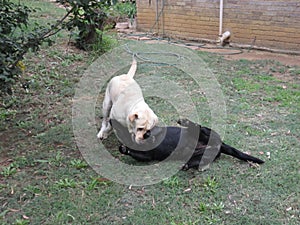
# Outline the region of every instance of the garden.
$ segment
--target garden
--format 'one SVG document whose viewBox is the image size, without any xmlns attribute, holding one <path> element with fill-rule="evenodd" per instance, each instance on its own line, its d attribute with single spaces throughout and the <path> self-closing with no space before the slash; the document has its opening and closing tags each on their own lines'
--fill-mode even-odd
<svg viewBox="0 0 300 225">
<path fill-rule="evenodd" d="M 1 69 L 0 142 L 0 224 L 137 224 L 161 224 L 180 225 L 203 224 L 279 224 L 300 224 L 300 165 L 300 65 L 269 59 L 248 60 L 239 55 L 230 59 L 226 56 L 205 51 L 190 50 L 205 63 L 213 74 L 223 94 L 226 107 L 223 141 L 266 162 L 262 166 L 240 161 L 224 154 L 204 171 L 193 170 L 179 171 L 170 177 L 152 185 L 138 186 L 121 184 L 110 180 L 95 171 L 81 153 L 76 143 L 73 131 L 72 114 L 73 99 L 81 79 L 91 64 L 101 56 L 128 43 L 133 46 L 135 41 L 120 38 L 113 27 L 116 19 L 107 21 L 103 19 L 112 9 L 101 4 L 96 19 L 103 21 L 94 25 L 82 21 L 84 13 L 89 10 L 81 7 L 66 16 L 66 11 L 77 8 L 76 1 L 63 2 L 40 0 L 24 0 L 20 2 L 33 10 L 20 11 L 19 17 L 28 12 L 28 20 L 32 22 L 24 27 L 37 36 L 24 37 L 16 24 L 11 25 L 18 40 L 23 40 L 20 45 L 13 47 L 19 54 L 12 53 L 5 62 L 1 51 L 1 66 L 7 70 Z M 155 74 L 175 83 L 188 93 L 197 110 L 199 120 L 203 126 L 211 126 L 213 118 L 209 109 L 209 100 L 205 92 L 199 88 L 191 78 L 180 70 L 169 65 L 157 67 L 144 62 L 139 68 L 136 77 Z M 165 124 L 174 125 L 179 116 L 165 100 L 148 96 L 145 100 Z M 118 151 L 118 141 L 112 133 L 103 143 L 113 156 L 129 164 L 143 166 L 129 157 L 121 155 Z M 101 123 L 101 106 L 105 89 L 99 90 L 96 108 L 96 127 L 99 128 Z M 156 54 L 152 60 L 161 60 Z M 120 14 L 113 14 L 113 18 L 119 18 Z M 77 18 L 73 20 L 60 20 L 64 18 Z M 128 16 L 132 16 L 132 7 Z M 5 21 L 1 13 L 1 22 Z M 136 41 L 138 47 L 141 41 Z"/>
</svg>

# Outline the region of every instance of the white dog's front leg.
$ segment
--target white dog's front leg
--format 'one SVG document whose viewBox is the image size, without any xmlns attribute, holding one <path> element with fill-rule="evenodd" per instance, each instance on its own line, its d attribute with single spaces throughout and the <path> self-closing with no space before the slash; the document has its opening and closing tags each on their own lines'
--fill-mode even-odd
<svg viewBox="0 0 300 225">
<path fill-rule="evenodd" d="M 109 133 L 112 129 L 112 128 L 109 122 L 105 119 L 103 119 L 101 128 L 98 134 L 97 133 L 97 138 L 102 139 L 100 140 L 106 139 Z"/>
<path fill-rule="evenodd" d="M 102 107 L 103 117 L 102 125 L 100 130 L 98 134 L 97 133 L 97 138 L 101 139 L 106 139 L 109 133 L 112 129 L 112 128 L 109 122 L 109 116 L 111 112 L 112 105 L 112 101 L 110 97 L 109 88 L 107 88 L 106 91 Z"/>
</svg>

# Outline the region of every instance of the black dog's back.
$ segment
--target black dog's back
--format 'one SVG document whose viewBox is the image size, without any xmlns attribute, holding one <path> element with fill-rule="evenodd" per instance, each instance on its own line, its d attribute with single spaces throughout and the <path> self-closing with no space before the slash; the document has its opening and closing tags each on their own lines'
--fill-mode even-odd
<svg viewBox="0 0 300 225">
<path fill-rule="evenodd" d="M 185 130 L 178 127 L 171 127 L 173 126 L 165 127 L 161 127 L 156 126 L 152 130 L 155 136 L 149 136 L 146 140 L 144 144 L 140 144 L 130 143 L 129 147 L 123 144 L 124 142 L 128 142 L 128 140 L 124 141 L 119 135 L 123 132 L 126 132 L 125 128 L 121 130 L 116 128 L 116 133 L 119 139 L 122 144 L 119 148 L 119 151 L 123 154 L 129 155 L 135 159 L 139 161 L 161 161 L 165 159 L 171 155 L 178 146 L 180 140 L 180 136 L 184 136 Z M 152 137 L 156 138 L 153 141 Z"/>
<path fill-rule="evenodd" d="M 193 167 L 197 167 L 206 160 L 208 164 L 219 157 L 221 153 L 229 155 L 244 161 L 249 161 L 260 164 L 265 162 L 257 158 L 244 153 L 222 142 L 220 136 L 214 131 L 209 128 L 200 126 L 200 125 L 186 119 L 177 121 L 182 127 L 169 126 L 165 127 L 155 127 L 151 130 L 151 134 L 148 134 L 144 144 L 140 144 L 138 145 L 127 138 L 130 136 L 125 128 L 116 121 L 110 121 L 116 132 L 122 144 L 119 149 L 121 153 L 129 155 L 139 161 L 151 161 L 156 160 L 161 161 L 169 157 L 176 148 L 180 142 L 181 145 L 187 145 L 194 140 L 190 139 L 198 128 L 199 136 L 197 142 L 198 142 L 194 149 L 194 153 L 183 168 L 188 169 Z M 208 151 L 214 154 L 204 154 Z M 126 138 L 126 140 L 122 139 Z"/>
</svg>

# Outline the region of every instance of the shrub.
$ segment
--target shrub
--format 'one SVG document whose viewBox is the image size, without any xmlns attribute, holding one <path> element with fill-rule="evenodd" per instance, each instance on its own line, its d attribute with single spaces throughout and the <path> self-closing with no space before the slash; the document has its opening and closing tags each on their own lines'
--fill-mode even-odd
<svg viewBox="0 0 300 225">
<path fill-rule="evenodd" d="M 78 29 L 78 33 L 76 37 L 77 46 L 86 50 L 91 49 L 92 44 L 97 43 L 98 45 L 102 43 L 102 36 L 104 23 L 108 9 L 111 5 L 111 1 L 103 0 L 57 0 L 64 4 L 68 4 L 67 10 L 69 9 L 64 17 L 55 24 L 48 27 L 43 27 L 38 24 L 29 32 L 27 28 L 29 24 L 29 15 L 35 10 L 23 5 L 14 3 L 7 0 L 0 0 L 0 91 L 12 94 L 11 86 L 17 79 L 19 74 L 26 68 L 21 61 L 29 50 L 38 51 L 41 44 L 45 42 L 52 44 L 50 37 L 65 28 L 72 31 L 76 26 Z"/>
<path fill-rule="evenodd" d="M 126 21 L 127 19 L 131 19 L 135 18 L 136 14 L 136 4 L 132 2 L 127 1 L 125 2 L 120 2 L 116 3 L 113 7 L 113 10 L 116 15 L 118 21 Z"/>
<path fill-rule="evenodd" d="M 107 13 L 106 13 L 111 5 L 110 1 L 104 0 L 65 0 L 71 8 L 71 14 L 69 23 L 67 25 L 68 30 L 74 30 L 75 27 L 78 28 L 78 32 L 76 35 L 76 43 L 79 48 L 83 49 L 88 50 L 92 49 L 92 45 L 95 43 L 102 43 L 102 37 L 105 19 L 107 18 Z"/>
<path fill-rule="evenodd" d="M 56 24 L 48 28 L 37 25 L 29 32 L 27 28 L 29 24 L 29 14 L 35 10 L 23 5 L 14 3 L 7 0 L 0 0 L 0 91 L 6 92 L 11 94 L 11 86 L 15 81 L 20 72 L 26 68 L 21 61 L 26 53 L 30 50 L 35 51 L 39 50 L 40 45 L 45 42 L 51 45 L 52 41 L 48 38 L 57 33 L 61 28 L 62 21 L 66 19 L 67 15 L 60 21 Z"/>
<path fill-rule="evenodd" d="M 28 37 L 25 36 L 23 32 L 22 32 L 17 35 L 15 34 L 17 29 L 22 29 L 28 25 L 28 15 L 32 10 L 25 6 L 18 5 L 13 3 L 6 0 L 0 0 L 0 89 L 10 93 L 10 83 L 14 82 L 14 78 L 23 68 L 23 67 L 20 61 L 25 53 L 30 44 Z"/>
</svg>

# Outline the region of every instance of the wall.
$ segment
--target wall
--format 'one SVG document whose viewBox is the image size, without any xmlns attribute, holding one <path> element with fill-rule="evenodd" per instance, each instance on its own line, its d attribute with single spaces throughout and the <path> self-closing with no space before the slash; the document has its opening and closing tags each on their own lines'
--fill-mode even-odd
<svg viewBox="0 0 300 225">
<path fill-rule="evenodd" d="M 254 43 L 254 46 L 296 51 L 300 51 L 300 0 L 224 0 L 223 23 L 223 33 L 227 30 L 232 33 L 231 42 L 239 44 L 250 45 Z M 213 40 L 217 40 L 219 33 L 219 0 L 137 0 L 137 28 L 142 31 L 155 32 L 168 36 L 189 39 L 204 40 L 202 39 Z M 157 24 L 155 22 L 158 16 Z"/>
</svg>

